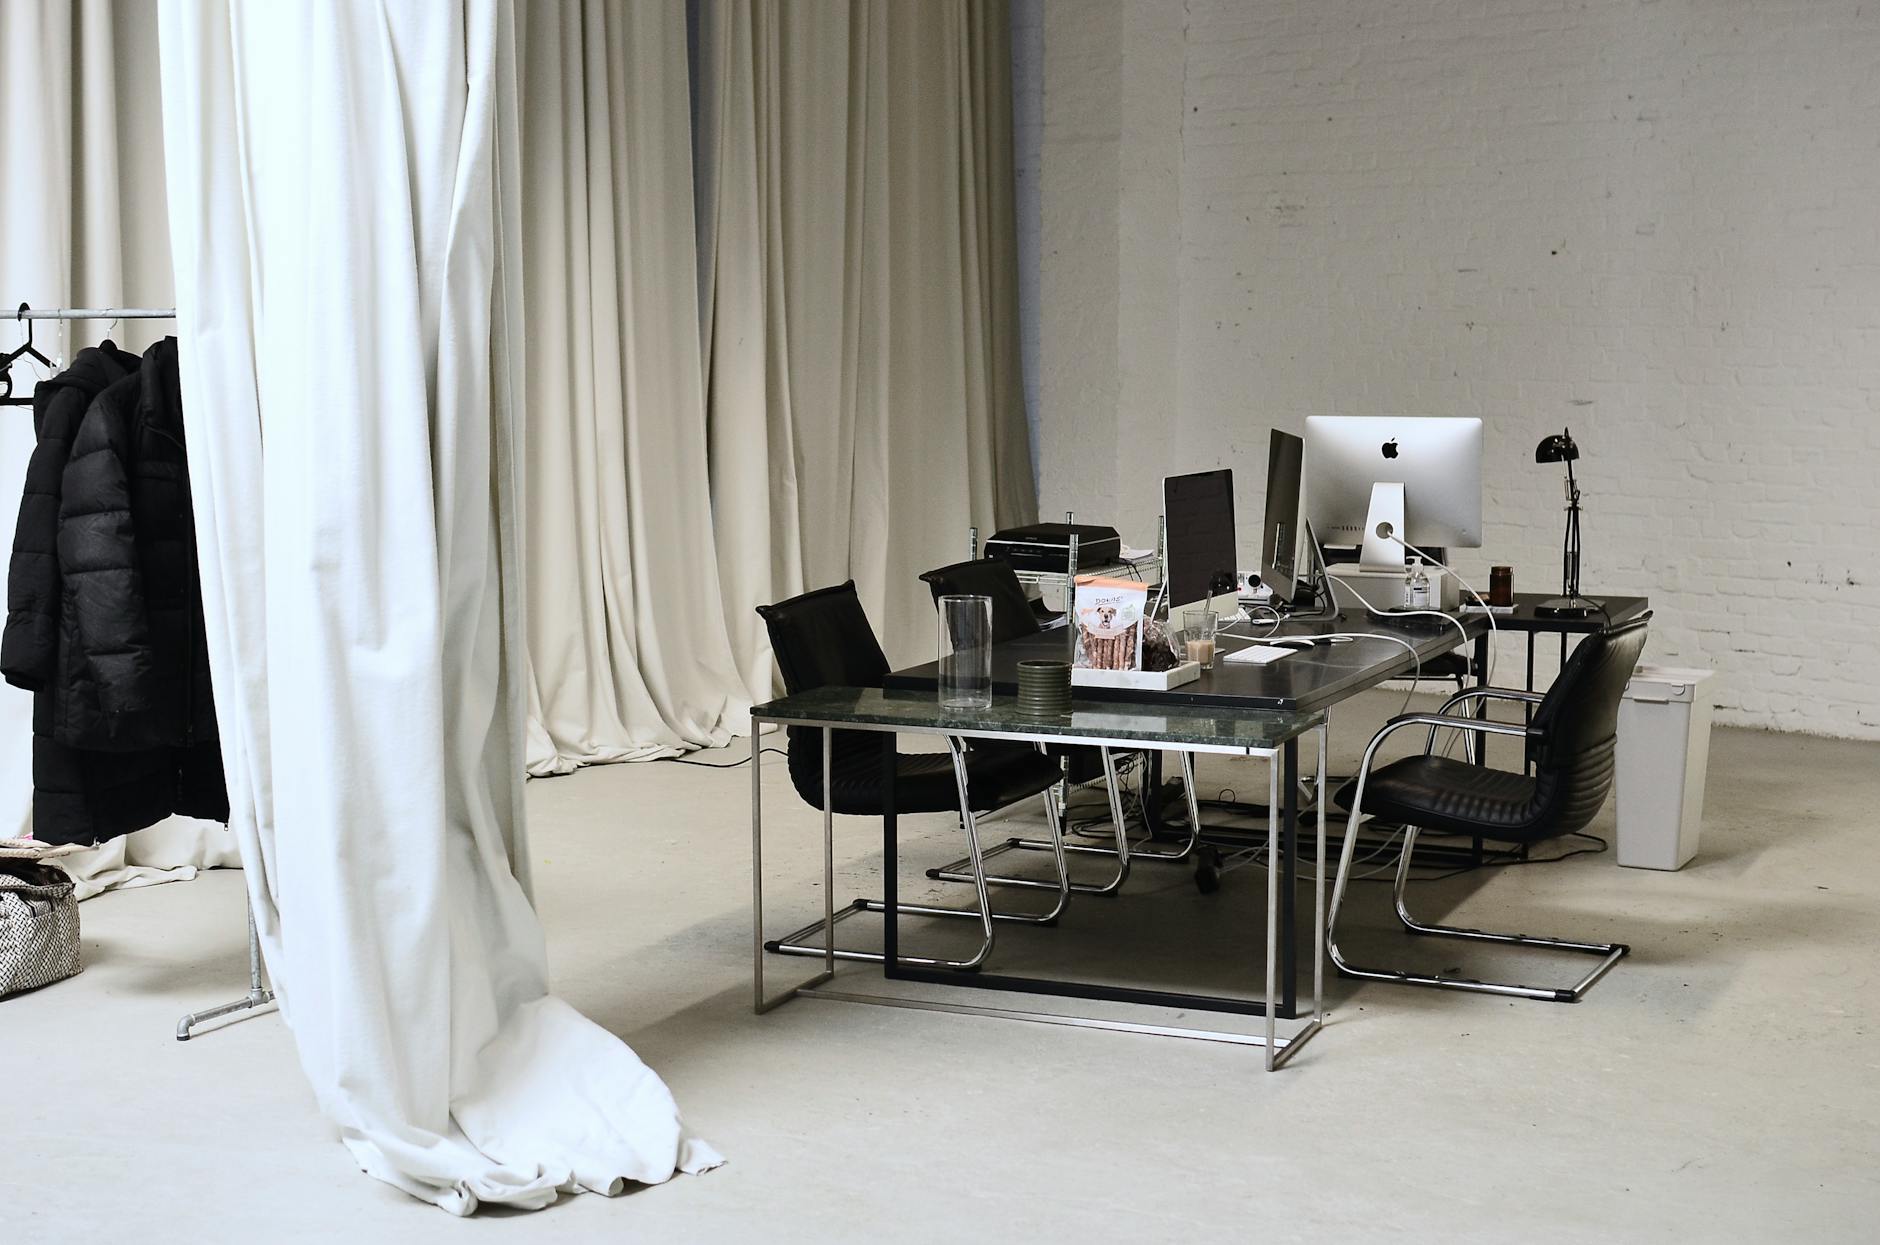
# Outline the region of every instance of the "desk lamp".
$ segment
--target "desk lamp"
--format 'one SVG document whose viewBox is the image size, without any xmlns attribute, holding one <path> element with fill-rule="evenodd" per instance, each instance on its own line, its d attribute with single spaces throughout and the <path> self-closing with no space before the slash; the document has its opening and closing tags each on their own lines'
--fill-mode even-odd
<svg viewBox="0 0 1880 1245">
<path fill-rule="evenodd" d="M 1573 464 L 1580 455 L 1568 429 L 1560 434 L 1551 435 L 1542 440 L 1535 451 L 1535 462 L 1540 463 L 1564 462 L 1567 467 L 1568 518 L 1563 548 L 1563 596 L 1545 601 L 1535 606 L 1535 617 L 1562 619 L 1584 619 L 1603 611 L 1602 603 L 1581 596 L 1579 590 L 1581 551 L 1580 494 L 1574 474 Z"/>
</svg>

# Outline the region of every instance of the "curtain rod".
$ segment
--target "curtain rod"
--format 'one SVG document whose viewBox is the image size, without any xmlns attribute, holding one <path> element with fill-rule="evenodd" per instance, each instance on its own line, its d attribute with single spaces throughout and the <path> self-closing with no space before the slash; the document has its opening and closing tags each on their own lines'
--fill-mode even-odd
<svg viewBox="0 0 1880 1245">
<path fill-rule="evenodd" d="M 133 319 L 174 319 L 176 314 L 174 309 L 141 308 L 74 308 L 38 310 L 22 305 L 13 316 L 16 320 L 110 320 Z"/>
</svg>

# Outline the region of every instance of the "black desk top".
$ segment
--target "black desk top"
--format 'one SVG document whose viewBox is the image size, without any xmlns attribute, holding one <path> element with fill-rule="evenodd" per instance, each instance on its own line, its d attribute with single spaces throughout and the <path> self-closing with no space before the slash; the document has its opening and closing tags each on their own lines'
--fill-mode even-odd
<svg viewBox="0 0 1880 1245">
<path fill-rule="evenodd" d="M 1136 742 L 1219 751 L 1263 751 L 1273 749 L 1321 724 L 1325 715 L 1317 713 L 1249 712 L 1227 707 L 1168 703 L 1080 703 L 1064 716 L 1036 717 L 1021 712 L 1013 698 L 997 697 L 991 707 L 980 709 L 943 707 L 932 689 L 918 691 L 826 686 L 752 708 L 753 719 L 791 724 L 874 727 L 975 737 L 1091 740 L 1115 743 Z"/>
<path fill-rule="evenodd" d="M 1513 613 L 1495 616 L 1496 627 L 1501 631 L 1591 634 L 1611 625 L 1623 624 L 1645 613 L 1650 607 L 1649 598 L 1591 594 L 1591 598 L 1600 602 L 1607 609 L 1604 616 L 1596 614 L 1590 618 L 1577 620 L 1536 617 L 1533 610 L 1539 603 L 1559 597 L 1560 593 L 1515 593 Z"/>
<path fill-rule="evenodd" d="M 1385 634 L 1399 637 L 1415 647 L 1417 656 L 1390 639 L 1361 639 L 1345 643 L 1316 645 L 1265 665 L 1237 664 L 1219 660 L 1196 681 L 1166 692 L 1084 687 L 1073 689 L 1077 702 L 1148 702 L 1243 710 L 1318 711 L 1382 681 L 1411 671 L 1418 661 L 1425 662 L 1487 632 L 1487 622 L 1481 616 L 1458 618 L 1461 627 L 1428 619 L 1413 625 L 1387 626 L 1346 611 L 1335 619 L 1284 624 L 1274 638 L 1339 632 Z M 994 695 L 1016 695 L 1018 661 L 1034 658 L 1067 659 L 1069 640 L 1066 630 L 1058 628 L 993 646 L 992 664 Z M 937 661 L 888 674 L 883 685 L 891 690 L 933 691 L 937 686 Z M 1251 635 L 1265 632 L 1239 623 L 1224 633 L 1223 650 L 1245 647 Z"/>
</svg>

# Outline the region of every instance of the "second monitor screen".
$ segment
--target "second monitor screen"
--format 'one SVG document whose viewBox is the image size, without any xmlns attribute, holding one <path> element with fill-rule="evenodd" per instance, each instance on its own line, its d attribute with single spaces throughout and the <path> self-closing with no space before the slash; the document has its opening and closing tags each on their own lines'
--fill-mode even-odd
<svg viewBox="0 0 1880 1245">
<path fill-rule="evenodd" d="M 1237 548 L 1235 532 L 1232 470 L 1217 470 L 1164 478 L 1164 509 L 1167 525 L 1167 550 L 1169 601 L 1177 607 L 1216 596 L 1215 586 L 1224 575 L 1226 584 L 1219 592 L 1233 592 L 1236 586 Z"/>
<path fill-rule="evenodd" d="M 1304 441 L 1298 436 L 1275 429 L 1271 432 L 1262 536 L 1261 578 L 1279 602 L 1293 602 L 1297 579 L 1296 557 L 1300 546 L 1298 524 L 1304 450 Z"/>
</svg>

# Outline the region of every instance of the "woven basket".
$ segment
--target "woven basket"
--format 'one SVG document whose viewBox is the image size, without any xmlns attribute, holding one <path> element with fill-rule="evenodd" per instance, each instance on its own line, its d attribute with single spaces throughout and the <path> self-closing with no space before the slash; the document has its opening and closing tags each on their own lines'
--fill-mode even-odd
<svg viewBox="0 0 1880 1245">
<path fill-rule="evenodd" d="M 77 974 L 82 969 L 79 913 L 74 884 L 62 868 L 42 862 L 48 857 L 65 853 L 28 841 L 0 840 L 0 998 L 41 987 Z"/>
</svg>

